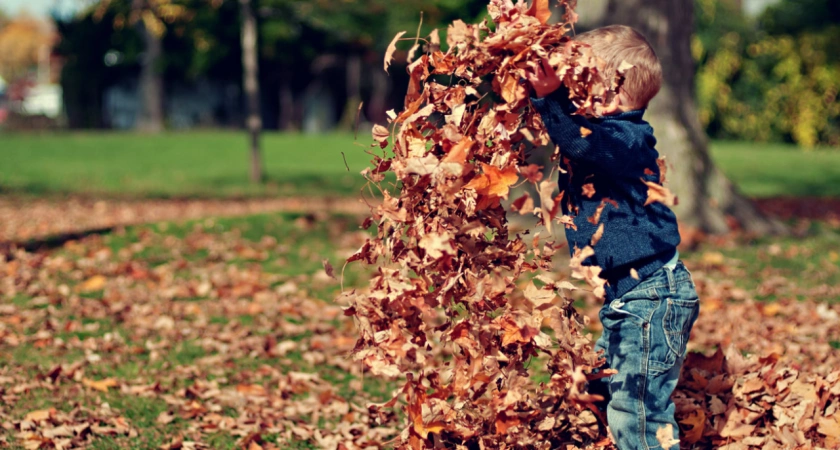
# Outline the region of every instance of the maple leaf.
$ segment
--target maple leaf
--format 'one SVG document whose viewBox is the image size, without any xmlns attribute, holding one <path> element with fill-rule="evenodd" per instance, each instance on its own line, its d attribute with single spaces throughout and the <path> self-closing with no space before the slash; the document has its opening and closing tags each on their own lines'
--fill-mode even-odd
<svg viewBox="0 0 840 450">
<path fill-rule="evenodd" d="M 517 171 L 515 166 L 510 166 L 503 170 L 489 164 L 481 163 L 482 173 L 469 182 L 464 188 L 467 189 L 475 189 L 479 194 L 494 197 L 507 198 L 510 188 L 518 179 Z"/>
<path fill-rule="evenodd" d="M 384 58 L 384 62 L 383 69 L 387 72 L 390 65 L 393 60 L 393 56 L 396 51 L 396 44 L 399 40 L 407 31 L 402 31 L 397 33 L 390 43 L 386 49 Z"/>
<path fill-rule="evenodd" d="M 699 442 L 702 438 L 705 429 L 706 415 L 702 409 L 695 409 L 687 416 L 679 421 L 679 423 L 683 432 L 683 438 L 687 443 L 692 444 Z"/>
<path fill-rule="evenodd" d="M 502 340 L 502 345 L 507 346 L 516 343 L 527 343 L 531 341 L 531 339 L 539 335 L 539 330 L 528 325 L 519 325 L 511 317 L 503 317 L 500 322 L 503 331 Z"/>
<path fill-rule="evenodd" d="M 538 308 L 551 303 L 557 297 L 553 290 L 539 289 L 531 281 L 524 291 L 525 298 L 531 302 L 533 306 Z"/>
</svg>

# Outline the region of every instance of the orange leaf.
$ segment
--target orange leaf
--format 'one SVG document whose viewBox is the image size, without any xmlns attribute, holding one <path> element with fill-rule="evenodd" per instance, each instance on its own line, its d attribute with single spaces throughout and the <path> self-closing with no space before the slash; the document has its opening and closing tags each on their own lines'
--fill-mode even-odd
<svg viewBox="0 0 840 450">
<path fill-rule="evenodd" d="M 102 380 L 96 381 L 85 378 L 82 381 L 84 385 L 95 390 L 103 392 L 107 392 L 110 387 L 115 387 L 119 384 L 115 379 L 111 378 L 107 378 Z"/>
<path fill-rule="evenodd" d="M 442 162 L 465 164 L 467 160 L 470 149 L 473 143 L 472 139 L 468 138 L 464 138 L 453 146 L 447 155 L 443 158 Z"/>
<path fill-rule="evenodd" d="M 529 10 L 527 14 L 532 16 L 538 19 L 541 24 L 546 24 L 551 16 L 551 12 L 549 8 L 549 0 L 534 0 L 534 2 Z"/>
<path fill-rule="evenodd" d="M 581 137 L 585 138 L 592 134 L 592 132 L 591 130 L 584 127 L 581 127 L 580 129 Z"/>
<path fill-rule="evenodd" d="M 680 422 L 681 427 L 684 434 L 684 440 L 688 443 L 692 444 L 698 442 L 702 437 L 705 428 L 706 414 L 702 409 L 695 409 L 686 417 L 682 420 Z"/>
<path fill-rule="evenodd" d="M 647 199 L 644 205 L 645 207 L 655 202 L 659 202 L 664 204 L 667 206 L 673 206 L 678 204 L 678 199 L 670 190 L 659 184 L 642 180 L 648 186 Z"/>
<path fill-rule="evenodd" d="M 236 386 L 236 391 L 244 395 L 260 396 L 265 395 L 265 390 L 262 385 L 250 384 L 240 384 Z"/>
<path fill-rule="evenodd" d="M 385 53 L 384 62 L 384 69 L 387 73 L 389 67 L 393 60 L 393 55 L 396 50 L 396 44 L 401 37 L 407 32 L 402 30 L 401 32 L 397 33 L 387 48 Z"/>
<path fill-rule="evenodd" d="M 106 283 L 106 278 L 101 275 L 94 275 L 81 284 L 78 289 L 82 292 L 88 292 L 95 291 L 103 289 Z"/>
<path fill-rule="evenodd" d="M 502 345 L 506 346 L 516 342 L 523 343 L 528 343 L 531 339 L 539 334 L 539 330 L 533 327 L 526 325 L 521 327 L 511 319 L 507 317 L 501 320 L 501 324 L 503 332 L 502 341 Z"/>
</svg>

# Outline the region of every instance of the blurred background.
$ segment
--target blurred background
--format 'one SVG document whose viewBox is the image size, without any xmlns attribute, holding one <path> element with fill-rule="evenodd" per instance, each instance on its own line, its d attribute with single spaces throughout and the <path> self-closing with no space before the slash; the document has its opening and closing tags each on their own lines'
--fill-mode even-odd
<svg viewBox="0 0 840 450">
<path fill-rule="evenodd" d="M 184 199 L 328 199 L 357 197 L 364 184 L 358 173 L 370 162 L 366 150 L 371 123 L 386 123 L 386 110 L 401 109 L 407 83 L 405 63 L 410 42 L 401 42 L 389 74 L 382 70 L 383 51 L 398 30 L 423 36 L 458 19 L 476 23 L 487 15 L 485 0 L 0 0 L 0 193 L 4 202 L 27 202 L 60 196 L 91 200 Z M 698 130 L 712 145 L 701 145 L 698 159 L 711 160 L 750 198 L 840 198 L 840 102 L 840 6 L 833 0 L 693 0 L 693 12 L 666 18 L 673 28 L 690 32 L 681 62 L 669 56 L 666 67 L 680 77 L 695 100 L 688 113 L 693 122 L 676 127 Z M 627 17 L 628 24 L 648 13 L 618 12 L 622 3 L 608 0 L 579 1 L 579 31 Z M 682 194 L 683 200 L 705 201 L 709 189 Z M 722 226 L 700 222 L 699 228 L 720 230 Z M 676 179 L 698 178 L 702 175 L 677 173 Z M 652 120 L 659 131 L 670 127 Z M 673 108 L 660 116 L 676 116 Z"/>
</svg>

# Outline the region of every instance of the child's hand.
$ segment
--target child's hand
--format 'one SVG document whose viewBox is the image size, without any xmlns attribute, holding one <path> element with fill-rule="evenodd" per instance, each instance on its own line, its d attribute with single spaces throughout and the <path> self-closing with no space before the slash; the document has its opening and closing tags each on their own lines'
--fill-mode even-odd
<svg viewBox="0 0 840 450">
<path fill-rule="evenodd" d="M 537 97 L 540 98 L 547 96 L 559 88 L 562 83 L 557 74 L 546 58 L 542 58 L 539 63 L 532 63 L 528 65 L 534 68 L 532 72 L 526 72 L 526 78 L 530 83 Z"/>
</svg>

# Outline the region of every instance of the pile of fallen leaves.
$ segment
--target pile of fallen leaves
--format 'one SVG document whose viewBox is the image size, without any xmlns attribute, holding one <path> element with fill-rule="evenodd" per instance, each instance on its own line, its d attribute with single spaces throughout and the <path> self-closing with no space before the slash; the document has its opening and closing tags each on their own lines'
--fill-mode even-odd
<svg viewBox="0 0 840 450">
<path fill-rule="evenodd" d="M 582 330 L 585 324 L 564 293 L 574 288 L 570 282 L 551 278 L 551 259 L 561 245 L 510 235 L 503 201 L 520 177 L 535 185 L 541 198 L 539 208 L 527 194 L 513 202 L 512 208 L 521 214 L 535 213 L 550 233 L 553 223 L 571 224 L 571 218 L 557 215 L 563 194 L 554 195 L 556 183 L 543 179 L 541 167 L 524 162 L 530 147 L 549 142 L 544 126 L 531 104 L 522 76 L 535 63 L 545 58 L 557 70 L 583 114 L 596 115 L 610 100 L 621 79 L 603 80 L 589 48 L 573 42 L 568 35 L 576 19 L 573 1 L 560 1 L 566 11 L 561 24 L 545 25 L 551 14 L 546 1 L 535 1 L 530 8 L 523 2 L 492 0 L 487 8 L 494 24 L 469 25 L 457 20 L 447 31 L 448 52 L 441 51 L 436 31 L 427 39 L 426 52 L 408 66 L 410 81 L 403 112 L 390 114 L 390 129 L 377 125 L 372 132 L 381 149 L 390 146 L 393 154 L 376 155 L 367 177 L 377 187 L 392 172 L 399 183 L 399 196 L 393 197 L 383 188 L 384 201 L 375 208 L 368 224 L 377 223 L 377 235 L 348 260 L 380 265 L 366 293 L 347 292 L 348 314 L 355 318 L 361 335 L 354 353 L 375 375 L 406 378 L 401 391 L 378 411 L 401 403 L 407 420 L 400 443 L 413 448 L 478 444 L 484 448 L 578 448 L 600 441 L 609 442 L 592 401 L 599 399 L 584 392 L 588 375 L 602 364 Z M 579 265 L 593 250 L 588 246 L 571 261 L 577 275 L 602 294 L 603 284 L 596 269 Z M 538 382 L 530 362 L 538 357 L 537 366 L 548 366 L 547 380 Z M 522 283 L 526 274 L 534 274 L 537 283 Z M 402 33 L 391 43 L 392 52 Z M 551 328 L 553 336 L 541 330 Z"/>
</svg>

